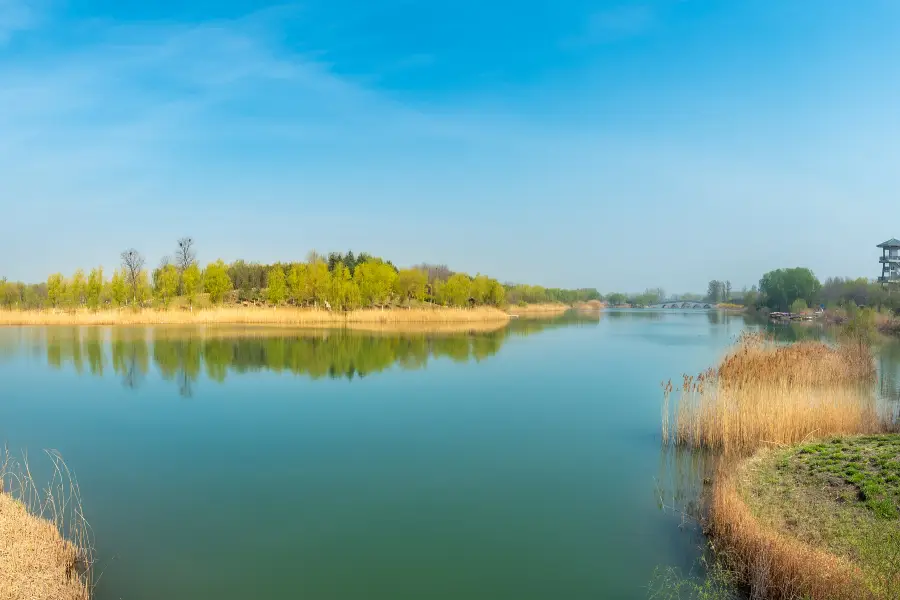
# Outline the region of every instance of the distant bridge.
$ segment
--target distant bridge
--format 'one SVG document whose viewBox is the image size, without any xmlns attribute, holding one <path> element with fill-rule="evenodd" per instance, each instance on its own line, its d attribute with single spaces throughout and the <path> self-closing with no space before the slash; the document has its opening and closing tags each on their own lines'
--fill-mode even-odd
<svg viewBox="0 0 900 600">
<path fill-rule="evenodd" d="M 680 301 L 675 300 L 648 305 L 647 308 L 660 309 L 681 309 L 704 310 L 715 309 L 715 304 L 706 302 Z"/>
</svg>

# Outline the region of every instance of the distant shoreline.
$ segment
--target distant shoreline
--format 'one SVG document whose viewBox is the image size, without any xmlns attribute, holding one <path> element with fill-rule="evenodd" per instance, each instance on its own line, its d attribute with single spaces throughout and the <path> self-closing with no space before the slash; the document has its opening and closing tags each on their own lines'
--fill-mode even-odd
<svg viewBox="0 0 900 600">
<path fill-rule="evenodd" d="M 218 307 L 190 311 L 181 309 L 174 310 L 140 309 L 108 309 L 96 311 L 81 309 L 64 311 L 32 310 L 0 310 L 0 326 L 51 326 L 56 325 L 89 326 L 174 325 L 269 325 L 302 328 L 341 327 L 383 330 L 393 329 L 406 330 L 411 327 L 418 330 L 457 328 L 462 331 L 495 329 L 507 325 L 510 315 L 498 308 L 482 307 L 464 309 L 439 307 L 429 308 L 413 308 L 363 309 L 344 312 L 310 308 L 273 307 Z"/>
</svg>

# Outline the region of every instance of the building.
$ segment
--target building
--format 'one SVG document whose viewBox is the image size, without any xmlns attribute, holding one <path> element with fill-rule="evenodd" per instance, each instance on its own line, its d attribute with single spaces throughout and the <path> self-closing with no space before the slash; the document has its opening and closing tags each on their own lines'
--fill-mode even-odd
<svg viewBox="0 0 900 600">
<path fill-rule="evenodd" d="M 891 239 L 880 244 L 876 247 L 883 249 L 883 254 L 879 261 L 882 266 L 882 275 L 877 279 L 883 286 L 900 284 L 900 241 L 895 238 Z"/>
</svg>

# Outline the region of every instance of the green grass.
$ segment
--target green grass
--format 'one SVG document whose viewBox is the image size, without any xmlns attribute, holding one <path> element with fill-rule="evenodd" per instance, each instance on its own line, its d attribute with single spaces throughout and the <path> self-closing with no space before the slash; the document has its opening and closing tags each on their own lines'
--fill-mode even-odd
<svg viewBox="0 0 900 600">
<path fill-rule="evenodd" d="M 900 434 L 836 438 L 766 453 L 750 464 L 740 486 L 740 492 L 757 518 L 765 525 L 848 559 L 860 566 L 878 597 L 900 600 Z"/>
<path fill-rule="evenodd" d="M 879 518 L 890 520 L 900 518 L 900 436 L 883 435 L 853 438 L 836 438 L 829 442 L 804 445 L 795 452 L 784 457 L 788 462 L 788 467 L 808 476 L 813 481 L 826 485 L 846 484 L 856 490 L 856 497 L 842 497 L 845 502 L 860 502 Z"/>
</svg>

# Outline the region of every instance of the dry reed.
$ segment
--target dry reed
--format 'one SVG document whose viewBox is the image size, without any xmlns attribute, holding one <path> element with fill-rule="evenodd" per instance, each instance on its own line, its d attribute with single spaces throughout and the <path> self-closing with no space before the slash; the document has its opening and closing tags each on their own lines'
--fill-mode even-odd
<svg viewBox="0 0 900 600">
<path fill-rule="evenodd" d="M 729 452 L 748 453 L 765 444 L 792 444 L 812 438 L 835 434 L 879 433 L 893 430 L 898 424 L 892 413 L 880 405 L 871 390 L 874 368 L 869 350 L 855 347 L 831 347 L 825 344 L 804 342 L 790 346 L 775 346 L 753 335 L 741 339 L 736 349 L 727 355 L 718 369 L 710 369 L 695 377 L 686 375 L 676 395 L 671 381 L 663 384 L 662 441 Z"/>
<path fill-rule="evenodd" d="M 94 557 L 91 531 L 84 517 L 77 481 L 57 452 L 47 452 L 54 470 L 51 481 L 43 491 L 35 483 L 27 458 L 17 462 L 5 449 L 0 456 L 0 598 L 12 600 L 87 600 L 91 595 Z"/>
<path fill-rule="evenodd" d="M 764 526 L 755 518 L 740 494 L 741 478 L 749 476 L 746 465 L 735 473 L 733 464 L 721 466 L 715 480 L 711 496 L 708 526 L 718 558 L 749 588 L 751 599 L 792 600 L 802 598 L 813 600 L 867 600 L 873 598 L 860 568 L 850 562 Z"/>
<path fill-rule="evenodd" d="M 534 304 L 528 304 L 520 306 L 509 306 L 508 313 L 516 315 L 534 313 L 561 313 L 571 309 L 571 306 L 561 303 L 536 303 Z"/>
<path fill-rule="evenodd" d="M 403 326 L 410 324 L 425 325 L 461 325 L 463 330 L 468 330 L 473 325 L 487 324 L 501 326 L 508 322 L 509 316 L 499 309 L 484 307 L 461 309 L 439 307 L 407 309 L 367 309 L 345 312 L 312 309 L 247 307 L 221 307 L 193 311 L 145 309 L 141 310 L 119 309 L 92 311 L 86 309 L 71 311 L 18 311 L 0 310 L 0 326 L 57 325 L 135 325 L 180 324 L 206 325 L 221 324 L 272 325 L 300 327 L 344 326 L 361 328 L 372 327 L 386 328 L 394 325 Z"/>
</svg>

